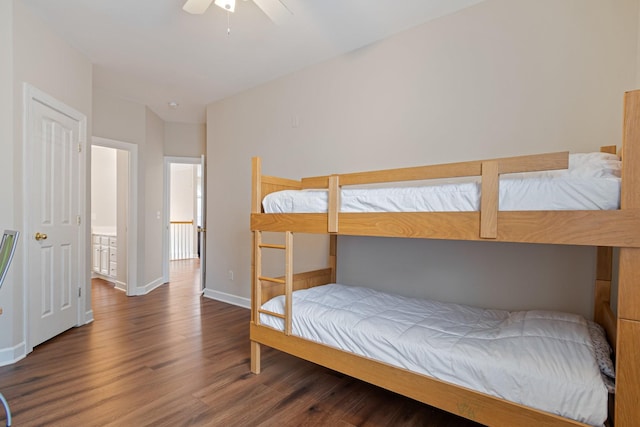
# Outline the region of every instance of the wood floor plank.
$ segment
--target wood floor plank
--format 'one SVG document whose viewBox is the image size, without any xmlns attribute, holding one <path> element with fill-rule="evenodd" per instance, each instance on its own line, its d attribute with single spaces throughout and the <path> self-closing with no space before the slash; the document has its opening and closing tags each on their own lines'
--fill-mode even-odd
<svg viewBox="0 0 640 427">
<path fill-rule="evenodd" d="M 92 306 L 95 320 L 91 324 L 70 330 L 38 346 L 24 359 L 12 365 L 0 367 L 0 390 L 8 400 L 12 411 L 14 426 L 107 426 L 111 427 L 146 426 L 308 426 L 479 426 L 471 422 L 272 349 L 264 348 L 261 375 L 251 375 L 249 368 L 249 310 L 201 297 L 198 260 L 172 262 L 171 281 L 145 296 L 129 297 L 105 281 L 95 279 L 92 288 Z M 0 414 L 0 425 L 4 423 L 4 414 Z"/>
</svg>

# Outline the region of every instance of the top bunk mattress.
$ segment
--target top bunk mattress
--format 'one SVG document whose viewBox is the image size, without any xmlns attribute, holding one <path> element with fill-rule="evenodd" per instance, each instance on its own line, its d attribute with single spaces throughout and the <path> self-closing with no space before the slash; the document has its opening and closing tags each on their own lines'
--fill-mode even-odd
<svg viewBox="0 0 640 427">
<path fill-rule="evenodd" d="M 569 169 L 563 170 L 501 175 L 499 187 L 499 210 L 508 211 L 541 210 L 614 210 L 620 207 L 620 173 L 621 163 L 615 155 L 604 153 L 580 153 L 569 155 Z M 448 182 L 440 180 L 436 183 L 416 186 L 373 188 L 342 188 L 340 198 L 340 212 L 350 213 L 367 212 L 449 212 L 478 211 L 480 206 L 480 179 L 472 179 L 463 182 L 459 180 Z M 328 191 L 324 189 L 286 190 L 268 194 L 263 200 L 264 213 L 326 213 L 328 208 Z"/>
<path fill-rule="evenodd" d="M 608 392 L 599 369 L 588 323 L 582 316 L 548 311 L 520 311 L 488 310 L 456 304 L 414 299 L 387 294 L 367 288 L 331 284 L 293 292 L 292 331 L 294 335 L 488 394 L 595 426 L 601 426 L 607 418 Z M 284 296 L 278 296 L 265 303 L 261 308 L 276 313 L 284 314 Z M 283 331 L 284 323 L 282 319 L 261 312 L 260 323 Z"/>
</svg>

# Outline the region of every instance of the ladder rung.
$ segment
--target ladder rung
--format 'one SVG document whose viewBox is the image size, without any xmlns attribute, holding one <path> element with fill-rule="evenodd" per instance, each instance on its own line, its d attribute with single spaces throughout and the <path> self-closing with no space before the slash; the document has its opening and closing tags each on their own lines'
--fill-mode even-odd
<svg viewBox="0 0 640 427">
<path fill-rule="evenodd" d="M 284 284 L 286 283 L 284 279 L 272 278 L 271 277 L 259 276 L 258 279 L 262 281 L 266 281 L 275 283 Z"/>
<path fill-rule="evenodd" d="M 259 313 L 270 315 L 279 318 L 284 319 L 285 317 L 285 315 L 273 312 L 267 310 L 259 309 Z"/>
<path fill-rule="evenodd" d="M 283 249 L 282 250 L 286 249 L 286 246 L 284 245 L 272 244 L 260 244 L 259 247 L 262 248 Z"/>
</svg>

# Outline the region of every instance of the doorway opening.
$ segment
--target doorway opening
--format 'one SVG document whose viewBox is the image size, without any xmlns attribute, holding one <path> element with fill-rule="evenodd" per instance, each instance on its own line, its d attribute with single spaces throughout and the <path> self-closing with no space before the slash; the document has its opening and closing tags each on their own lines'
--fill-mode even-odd
<svg viewBox="0 0 640 427">
<path fill-rule="evenodd" d="M 164 238 L 164 252 L 163 273 L 165 281 L 169 281 L 169 277 L 179 265 L 193 265 L 195 261 L 202 272 L 205 261 L 204 238 L 204 163 L 202 158 L 176 157 L 166 157 L 165 162 L 165 216 L 168 220 Z M 200 279 L 201 290 L 204 287 L 202 273 Z"/>
<path fill-rule="evenodd" d="M 92 141 L 91 170 L 91 237 L 92 253 L 91 274 L 92 278 L 100 278 L 114 284 L 115 288 L 124 291 L 128 295 L 137 295 L 136 267 L 137 263 L 137 145 L 98 137 L 94 137 Z"/>
<path fill-rule="evenodd" d="M 197 228 L 202 226 L 201 209 L 201 169 L 199 164 L 170 163 L 170 191 L 169 195 L 170 227 L 170 261 L 199 258 L 199 243 L 197 237 Z"/>
</svg>

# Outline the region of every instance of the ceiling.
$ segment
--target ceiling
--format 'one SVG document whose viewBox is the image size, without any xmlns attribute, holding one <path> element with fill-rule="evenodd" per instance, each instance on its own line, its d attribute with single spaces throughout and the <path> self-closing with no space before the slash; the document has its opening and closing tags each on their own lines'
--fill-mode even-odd
<svg viewBox="0 0 640 427">
<path fill-rule="evenodd" d="M 411 27 L 475 4 L 483 0 L 282 0 L 293 14 L 284 24 L 276 25 L 251 1 L 238 0 L 235 13 L 229 15 L 231 32 L 227 36 L 227 12 L 212 4 L 203 15 L 190 15 L 182 10 L 183 0 L 19 0 L 25 4 L 56 33 L 89 58 L 94 65 L 93 76 L 94 87 L 108 90 L 111 94 L 148 106 L 166 122 L 205 123 L 205 105 L 311 65 L 369 44 Z M 172 100 L 180 105 L 175 110 L 168 106 Z"/>
</svg>

